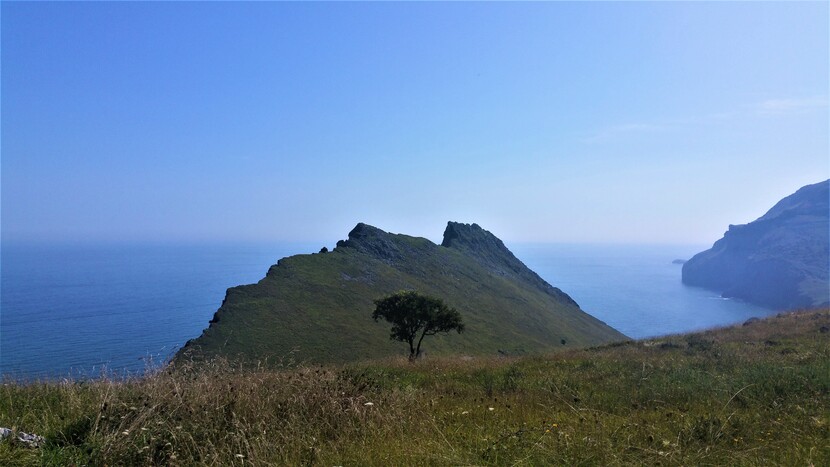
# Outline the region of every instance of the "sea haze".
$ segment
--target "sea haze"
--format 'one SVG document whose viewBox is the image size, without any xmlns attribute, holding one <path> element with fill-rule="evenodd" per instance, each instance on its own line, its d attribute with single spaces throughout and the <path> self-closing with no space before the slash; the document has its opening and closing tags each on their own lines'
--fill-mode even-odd
<svg viewBox="0 0 830 467">
<path fill-rule="evenodd" d="M 0 298 L 0 372 L 7 378 L 78 377 L 99 375 L 104 368 L 121 373 L 139 373 L 149 366 L 163 361 L 188 340 L 199 335 L 221 303 L 227 287 L 257 282 L 280 257 L 319 251 L 321 244 L 284 243 L 269 245 L 49 245 L 2 244 L 2 294 Z M 633 338 L 647 337 L 725 325 L 775 312 L 733 300 L 724 300 L 714 293 L 680 284 L 681 265 L 672 264 L 673 259 L 690 257 L 704 246 L 569 245 L 537 244 L 533 245 L 508 245 L 522 261 L 553 285 L 568 293 L 583 309 Z"/>
</svg>

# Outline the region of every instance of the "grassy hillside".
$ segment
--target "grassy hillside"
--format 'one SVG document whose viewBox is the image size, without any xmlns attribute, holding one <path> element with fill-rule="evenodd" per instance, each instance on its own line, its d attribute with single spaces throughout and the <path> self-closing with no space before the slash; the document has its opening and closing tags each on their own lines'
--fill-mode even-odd
<svg viewBox="0 0 830 467">
<path fill-rule="evenodd" d="M 210 325 L 199 338 L 189 343 L 179 358 L 198 358 L 220 356 L 267 364 L 290 354 L 303 361 L 333 363 L 400 355 L 407 351 L 406 346 L 389 340 L 389 324 L 372 322 L 373 300 L 400 290 L 414 290 L 440 298 L 460 311 L 467 330 L 462 335 L 432 336 L 423 342 L 428 355 L 468 354 L 473 355 L 522 354 L 593 345 L 625 339 L 623 335 L 582 311 L 570 297 L 545 282 L 512 255 L 499 239 L 476 225 L 449 223 L 442 246 L 425 239 L 387 233 L 361 223 L 331 252 L 285 258 L 278 262 L 259 283 L 229 289 L 225 299 Z"/>
<path fill-rule="evenodd" d="M 527 357 L 493 358 L 433 357 L 411 364 L 400 358 L 342 365 L 296 366 L 285 360 L 281 369 L 240 369 L 217 360 L 196 366 L 182 364 L 143 379 L 124 382 L 100 381 L 82 383 L 4 384 L 0 389 L 0 425 L 48 436 L 47 446 L 33 450 L 7 442 L 0 443 L 0 465 L 330 465 L 704 465 L 830 465 L 830 312 L 826 310 L 789 314 L 727 329 Z"/>
</svg>

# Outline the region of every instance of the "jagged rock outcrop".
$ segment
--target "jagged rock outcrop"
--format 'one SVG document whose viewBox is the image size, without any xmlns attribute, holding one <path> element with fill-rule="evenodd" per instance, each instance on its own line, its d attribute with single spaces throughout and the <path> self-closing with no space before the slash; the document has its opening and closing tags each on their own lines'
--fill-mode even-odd
<svg viewBox="0 0 830 467">
<path fill-rule="evenodd" d="M 499 238 L 475 224 L 465 224 L 454 222 L 449 222 L 445 230 L 441 246 L 466 252 L 483 266 L 498 275 L 533 284 L 544 292 L 552 295 L 558 300 L 577 306 L 579 305 L 569 296 L 561 290 L 550 285 L 513 255 Z"/>
<path fill-rule="evenodd" d="M 714 243 L 712 248 L 698 254 L 684 264 L 682 274 L 683 284 L 703 287 L 722 292 L 723 297 L 735 297 L 769 308 L 782 310 L 811 307 L 827 306 L 830 299 L 830 180 L 804 187 L 779 202 L 760 218 L 746 225 L 730 225 L 723 238 Z"/>
<path fill-rule="evenodd" d="M 462 335 L 434 337 L 429 344 L 429 355 L 456 353 L 494 355 L 500 350 L 516 354 L 554 350 L 564 347 L 585 346 L 624 339 L 623 335 L 581 310 L 567 294 L 547 283 L 515 257 L 497 237 L 478 226 L 449 222 L 441 246 L 426 239 L 389 233 L 361 222 L 327 254 L 298 255 L 279 260 L 259 283 L 229 289 L 222 305 L 201 336 L 188 343 L 176 358 L 200 358 L 218 355 L 249 361 L 274 361 L 288 355 L 296 359 L 318 362 L 339 362 L 401 354 L 405 349 L 388 338 L 388 326 L 372 321 L 373 300 L 400 290 L 414 290 L 440 298 L 461 312 L 466 328 Z"/>
</svg>

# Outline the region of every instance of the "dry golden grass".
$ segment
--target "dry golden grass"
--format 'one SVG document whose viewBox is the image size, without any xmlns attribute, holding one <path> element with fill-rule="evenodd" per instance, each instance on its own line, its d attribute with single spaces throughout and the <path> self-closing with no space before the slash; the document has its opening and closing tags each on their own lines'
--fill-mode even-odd
<svg viewBox="0 0 830 467">
<path fill-rule="evenodd" d="M 820 331 L 830 326 L 830 313 L 825 310 L 784 315 L 750 325 L 534 357 L 512 358 L 431 358 L 409 364 L 404 357 L 343 366 L 284 365 L 280 368 L 243 368 L 222 360 L 193 364 L 184 362 L 139 379 L 27 384 L 5 383 L 0 390 L 0 425 L 48 436 L 48 446 L 37 450 L 0 442 L 0 465 L 566 465 L 583 464 L 594 465 L 830 465 L 830 333 Z"/>
</svg>

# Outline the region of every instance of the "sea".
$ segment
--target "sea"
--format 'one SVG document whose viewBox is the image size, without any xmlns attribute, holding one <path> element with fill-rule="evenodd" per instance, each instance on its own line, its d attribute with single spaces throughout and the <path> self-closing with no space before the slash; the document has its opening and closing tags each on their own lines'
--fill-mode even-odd
<svg viewBox="0 0 830 467">
<path fill-rule="evenodd" d="M 227 288 L 259 281 L 271 265 L 284 256 L 317 252 L 324 245 L 307 243 L 245 244 L 154 244 L 134 245 L 112 244 L 45 244 L 4 242 L 0 247 L 0 380 L 79 379 L 104 375 L 121 377 L 139 374 L 163 364 L 190 339 L 198 337 L 223 300 Z M 681 284 L 681 265 L 672 263 L 676 259 L 688 259 L 707 245 L 598 245 L 576 244 L 508 244 L 516 256 L 548 282 L 569 294 L 584 310 L 632 338 L 653 337 L 728 325 L 777 313 L 737 300 L 721 298 L 717 293 Z"/>
</svg>

